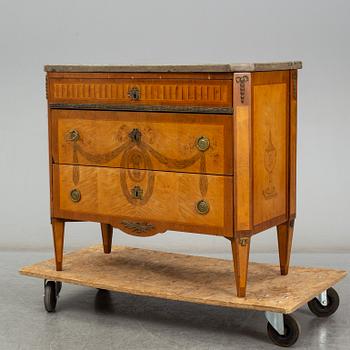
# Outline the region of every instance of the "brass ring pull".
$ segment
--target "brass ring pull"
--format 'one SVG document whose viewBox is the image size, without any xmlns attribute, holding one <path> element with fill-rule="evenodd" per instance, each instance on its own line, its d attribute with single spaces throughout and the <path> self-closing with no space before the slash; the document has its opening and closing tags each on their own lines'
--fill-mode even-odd
<svg viewBox="0 0 350 350">
<path fill-rule="evenodd" d="M 205 136 L 199 136 L 196 141 L 196 145 L 198 149 L 199 150 L 203 152 L 207 150 L 210 146 L 210 142 L 208 138 Z"/>
<path fill-rule="evenodd" d="M 209 203 L 208 202 L 204 200 L 201 200 L 196 203 L 196 209 L 199 214 L 204 215 L 208 213 L 210 209 Z"/>
<path fill-rule="evenodd" d="M 128 97 L 132 100 L 139 100 L 141 96 L 141 93 L 139 88 L 137 87 L 133 87 L 128 90 Z"/>
<path fill-rule="evenodd" d="M 71 200 L 74 202 L 79 202 L 81 199 L 81 192 L 77 189 L 73 189 L 70 193 Z"/>
<path fill-rule="evenodd" d="M 79 132 L 75 129 L 70 130 L 68 133 L 67 133 L 65 138 L 66 138 L 67 141 L 71 141 L 75 142 L 79 140 L 80 136 Z"/>
</svg>

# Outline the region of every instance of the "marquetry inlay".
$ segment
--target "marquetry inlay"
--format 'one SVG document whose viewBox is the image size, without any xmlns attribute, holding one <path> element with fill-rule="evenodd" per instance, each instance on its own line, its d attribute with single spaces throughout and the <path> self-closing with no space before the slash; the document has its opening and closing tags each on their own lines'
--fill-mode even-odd
<svg viewBox="0 0 350 350">
<path fill-rule="evenodd" d="M 121 163 L 120 186 L 127 201 L 133 205 L 144 205 L 148 202 L 152 195 L 155 181 L 154 172 L 146 172 L 138 169 L 154 169 L 152 162 L 153 157 L 163 164 L 169 169 L 180 171 L 196 163 L 199 163 L 200 174 L 199 179 L 199 189 L 202 197 L 205 198 L 208 190 L 208 180 L 206 174 L 206 159 L 205 152 L 198 150 L 188 158 L 180 159 L 172 159 L 160 153 L 150 145 L 140 140 L 136 143 L 133 138 L 128 137 L 124 143 L 117 146 L 107 153 L 99 154 L 90 153 L 83 148 L 79 142 L 79 138 L 66 140 L 72 143 L 73 157 L 72 178 L 74 185 L 78 185 L 80 178 L 80 172 L 78 156 L 79 155 L 98 165 L 100 165 L 112 160 L 121 155 Z M 144 179 L 147 175 L 146 185 L 144 189 L 137 186 L 142 195 L 136 197 L 133 192 L 128 186 L 128 179 L 133 183 L 141 184 Z M 119 130 L 119 134 L 121 135 L 126 126 L 122 125 Z M 151 128 L 147 132 L 152 133 Z"/>
<path fill-rule="evenodd" d="M 94 100 L 108 102 L 108 101 L 121 102 L 133 102 L 148 103 L 160 101 L 171 103 L 192 102 L 202 104 L 229 105 L 231 98 L 231 89 L 229 81 L 198 81 L 194 82 L 188 81 L 182 82 L 178 80 L 174 82 L 164 81 L 152 81 L 148 82 L 142 81 L 134 81 L 130 80 L 126 81 L 96 81 L 82 82 L 72 81 L 68 82 L 56 81 L 53 79 L 50 86 L 52 99 L 57 102 L 64 101 Z M 140 93 L 139 99 L 130 99 L 130 91 L 137 88 Z"/>
</svg>

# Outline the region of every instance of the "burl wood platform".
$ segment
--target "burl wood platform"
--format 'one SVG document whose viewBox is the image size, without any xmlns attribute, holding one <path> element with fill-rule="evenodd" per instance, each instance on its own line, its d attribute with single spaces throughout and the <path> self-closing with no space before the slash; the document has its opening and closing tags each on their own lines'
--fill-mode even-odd
<svg viewBox="0 0 350 350">
<path fill-rule="evenodd" d="M 182 301 L 238 308 L 251 309 L 284 313 L 291 313 L 325 290 L 332 286 L 346 276 L 346 271 L 317 268 L 291 267 L 287 276 L 281 276 L 279 266 L 257 263 L 250 263 L 246 298 L 236 298 L 232 261 L 226 260 L 170 253 L 118 246 L 114 247 L 111 254 L 104 254 L 101 246 L 95 246 L 66 254 L 64 271 L 56 271 L 54 259 L 21 268 L 20 273 L 25 275 L 115 291 Z"/>
</svg>

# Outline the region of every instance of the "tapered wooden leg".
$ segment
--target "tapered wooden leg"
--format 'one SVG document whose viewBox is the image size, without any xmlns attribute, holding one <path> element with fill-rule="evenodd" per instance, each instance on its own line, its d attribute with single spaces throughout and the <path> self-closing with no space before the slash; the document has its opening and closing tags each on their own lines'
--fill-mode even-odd
<svg viewBox="0 0 350 350">
<path fill-rule="evenodd" d="M 245 297 L 246 293 L 247 278 L 248 270 L 249 257 L 250 245 L 250 237 L 246 237 L 242 238 L 236 238 L 231 240 L 231 244 L 233 257 L 234 267 L 236 285 L 237 297 Z"/>
<path fill-rule="evenodd" d="M 292 242 L 294 226 L 294 220 L 292 220 L 277 226 L 277 230 L 278 242 L 279 253 L 280 267 L 281 275 L 286 275 L 288 274 Z"/>
<path fill-rule="evenodd" d="M 63 256 L 64 238 L 64 231 L 65 223 L 63 220 L 57 219 L 52 219 L 51 221 L 52 227 L 54 244 L 55 254 L 56 270 L 58 271 L 62 271 Z"/>
<path fill-rule="evenodd" d="M 101 223 L 101 228 L 103 243 L 104 253 L 108 254 L 111 253 L 112 242 L 113 232 L 113 226 L 112 226 L 108 224 Z"/>
</svg>

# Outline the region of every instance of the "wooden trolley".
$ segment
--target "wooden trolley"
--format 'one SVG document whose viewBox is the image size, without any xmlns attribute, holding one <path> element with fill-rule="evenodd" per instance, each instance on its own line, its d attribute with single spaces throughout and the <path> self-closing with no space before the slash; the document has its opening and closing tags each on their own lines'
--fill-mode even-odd
<svg viewBox="0 0 350 350">
<path fill-rule="evenodd" d="M 63 282 L 120 292 L 209 305 L 264 311 L 267 319 L 267 334 L 275 344 L 286 347 L 292 345 L 297 341 L 300 331 L 298 323 L 291 313 L 307 303 L 311 311 L 318 317 L 326 317 L 332 315 L 338 308 L 339 296 L 332 286 L 347 275 L 345 271 L 321 268 L 291 267 L 288 275 L 281 276 L 279 266 L 250 262 L 247 294 L 245 298 L 238 298 L 235 293 L 231 261 L 226 260 L 118 246 L 113 247 L 111 254 L 104 254 L 102 246 L 96 246 L 65 254 L 65 266 L 63 271 L 56 271 L 54 259 L 43 261 L 33 265 L 24 267 L 20 270 L 21 274 L 44 279 L 44 304 L 48 312 L 55 311 L 57 301 Z"/>
</svg>

